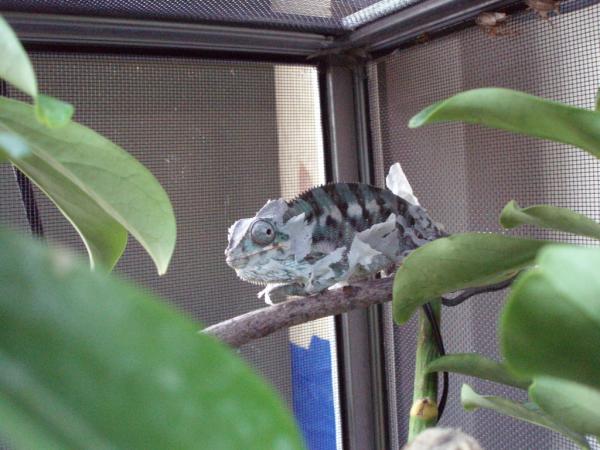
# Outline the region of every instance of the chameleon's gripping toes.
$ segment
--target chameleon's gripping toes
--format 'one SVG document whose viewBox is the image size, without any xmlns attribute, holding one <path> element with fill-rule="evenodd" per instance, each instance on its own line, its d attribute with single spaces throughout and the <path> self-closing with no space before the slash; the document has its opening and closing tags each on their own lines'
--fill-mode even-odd
<svg viewBox="0 0 600 450">
<path fill-rule="evenodd" d="M 227 262 L 242 280 L 267 286 L 258 296 L 264 295 L 268 304 L 288 295 L 308 295 L 322 291 L 338 283 L 364 278 L 398 264 L 411 251 L 429 241 L 445 235 L 441 227 L 433 222 L 412 194 L 411 187 L 394 189 L 403 199 L 390 191 L 359 183 L 336 183 L 313 188 L 288 203 L 282 199 L 270 201 L 252 218 L 238 220 L 229 228 L 229 242 L 225 253 Z M 398 164 L 401 180 L 407 183 Z"/>
</svg>

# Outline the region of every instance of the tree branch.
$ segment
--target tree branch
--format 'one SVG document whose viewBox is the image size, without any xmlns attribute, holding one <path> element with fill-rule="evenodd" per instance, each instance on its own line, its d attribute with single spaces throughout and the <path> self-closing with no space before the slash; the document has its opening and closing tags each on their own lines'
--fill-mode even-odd
<svg viewBox="0 0 600 450">
<path fill-rule="evenodd" d="M 209 334 L 234 347 L 239 347 L 251 341 L 268 335 L 280 329 L 304 323 L 324 317 L 344 313 L 352 310 L 386 302 L 392 300 L 392 289 L 394 276 L 385 278 L 358 282 L 340 289 L 330 290 L 308 297 L 295 297 L 283 302 L 247 313 L 205 328 L 203 332 Z M 446 306 L 454 306 L 475 295 L 507 288 L 515 278 L 512 278 L 504 282 L 479 288 L 467 289 L 455 298 L 442 298 L 442 303 Z"/>
<path fill-rule="evenodd" d="M 298 297 L 267 307 L 252 311 L 206 328 L 202 331 L 209 334 L 234 347 L 239 347 L 255 339 L 266 336 L 278 330 L 328 316 L 344 313 L 352 310 L 390 301 L 392 297 L 393 277 L 358 282 L 340 289 L 325 291 L 319 294 L 307 297 Z"/>
</svg>

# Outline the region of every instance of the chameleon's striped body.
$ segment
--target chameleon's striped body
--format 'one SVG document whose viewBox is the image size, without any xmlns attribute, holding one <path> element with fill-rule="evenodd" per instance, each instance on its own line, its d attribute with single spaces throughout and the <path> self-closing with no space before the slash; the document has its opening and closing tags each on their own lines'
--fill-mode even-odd
<svg viewBox="0 0 600 450">
<path fill-rule="evenodd" d="M 337 283 L 362 278 L 398 264 L 411 251 L 419 246 L 444 234 L 440 227 L 433 222 L 423 208 L 395 195 L 390 191 L 359 183 L 336 183 L 313 188 L 291 201 L 278 200 L 269 202 L 251 219 L 241 219 L 230 228 L 229 245 L 226 251 L 227 261 L 243 280 L 268 285 L 265 291 L 267 297 L 282 294 L 306 295 L 319 292 Z"/>
</svg>

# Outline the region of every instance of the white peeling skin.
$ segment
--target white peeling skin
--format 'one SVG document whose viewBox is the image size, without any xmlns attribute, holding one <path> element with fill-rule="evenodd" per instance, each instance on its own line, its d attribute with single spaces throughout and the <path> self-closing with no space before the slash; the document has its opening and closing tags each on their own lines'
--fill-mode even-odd
<svg viewBox="0 0 600 450">
<path fill-rule="evenodd" d="M 397 162 L 391 166 L 388 174 L 386 178 L 386 186 L 391 192 L 409 202 L 416 205 L 420 205 L 418 199 L 414 196 L 412 188 L 405 174 L 402 169 L 401 165 Z"/>
<path fill-rule="evenodd" d="M 315 293 L 323 290 L 338 281 L 335 273 L 331 268 L 332 265 L 342 260 L 347 250 L 345 246 L 343 246 L 317 261 L 312 267 L 311 273 L 307 274 L 309 279 L 305 286 L 308 293 Z"/>
<path fill-rule="evenodd" d="M 357 234 L 355 239 L 357 238 L 368 245 L 375 250 L 389 258 L 392 261 L 399 262 L 396 261 L 398 257 L 397 252 L 400 247 L 400 239 L 399 232 L 396 226 L 397 218 L 396 214 L 392 213 L 385 222 L 376 224 L 365 230 Z"/>
<path fill-rule="evenodd" d="M 231 249 L 237 247 L 245 236 L 248 229 L 252 223 L 254 219 L 240 219 L 233 224 L 228 230 L 228 240 L 229 244 L 228 248 Z"/>
<path fill-rule="evenodd" d="M 290 219 L 285 225 L 281 227 L 281 231 L 290 236 L 289 246 L 290 252 L 294 255 L 294 259 L 298 262 L 302 260 L 311 252 L 313 231 L 316 223 L 314 221 L 309 224 L 304 223 L 305 217 L 305 212 Z"/>
<path fill-rule="evenodd" d="M 369 267 L 373 264 L 373 259 L 381 254 L 380 252 L 374 249 L 367 243 L 363 241 L 356 235 L 353 241 L 351 247 L 348 257 L 349 268 L 345 278 L 350 279 L 358 269 L 362 266 L 365 270 L 369 271 Z"/>
<path fill-rule="evenodd" d="M 269 200 L 258 212 L 255 217 L 276 219 L 281 219 L 288 208 L 286 201 L 280 198 L 276 200 Z"/>
</svg>

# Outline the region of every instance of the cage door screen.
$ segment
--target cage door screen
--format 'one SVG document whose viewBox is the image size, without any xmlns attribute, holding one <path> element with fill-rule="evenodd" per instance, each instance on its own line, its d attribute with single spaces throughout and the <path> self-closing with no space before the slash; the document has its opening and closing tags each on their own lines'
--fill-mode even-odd
<svg viewBox="0 0 600 450">
<path fill-rule="evenodd" d="M 309 186 L 324 182 L 323 152 L 316 69 L 310 66 L 118 54 L 56 52 L 48 51 L 31 54 L 42 91 L 72 103 L 76 109 L 75 119 L 109 137 L 131 153 L 153 172 L 168 193 L 174 206 L 178 229 L 177 247 L 168 274 L 158 278 L 150 259 L 132 238 L 116 270 L 119 275 L 137 282 L 167 299 L 177 308 L 206 326 L 265 305 L 255 295 L 260 288 L 241 281 L 225 263 L 223 253 L 227 243 L 227 229 L 237 219 L 252 216 L 270 198 L 293 195 Z M 333 320 L 327 319 L 292 330 L 291 335 L 285 330 L 245 346 L 240 352 L 259 372 L 272 382 L 299 416 L 314 449 L 335 450 L 341 443 Z M 84 248 L 74 230 L 47 199 L 36 189 L 36 196 L 47 239 L 84 255 Z M 27 224 L 12 171 L 9 166 L 0 167 L 0 223 L 27 231 Z M 329 416 L 328 426 L 313 427 L 315 412 Z M 316 400 L 306 398 L 319 388 L 329 396 Z M 9 89 L 9 95 L 19 97 L 17 92 Z"/>
<path fill-rule="evenodd" d="M 498 216 L 503 206 L 513 198 L 523 206 L 543 203 L 570 208 L 600 220 L 600 163 L 586 153 L 568 146 L 541 141 L 475 126 L 452 123 L 434 125 L 412 130 L 407 128 L 408 119 L 426 106 L 466 89 L 496 86 L 521 90 L 537 95 L 592 109 L 600 79 L 600 6 L 581 7 L 585 2 L 562 1 L 562 13 L 546 22 L 529 12 L 510 18 L 506 36 L 491 36 L 474 27 L 401 50 L 369 66 L 372 130 L 378 183 L 382 185 L 385 172 L 392 162 L 400 161 L 420 201 L 437 221 L 444 223 L 450 232 L 473 231 L 500 231 Z M 470 378 L 451 375 L 451 392 L 442 425 L 459 427 L 478 438 L 485 449 L 575 449 L 575 445 L 555 433 L 484 410 L 466 413 L 460 404 L 460 385 L 468 382 L 479 392 L 525 400 L 524 394 Z M 448 352 L 478 352 L 498 358 L 496 325 L 505 294 L 495 293 L 471 300 L 458 308 L 444 308 L 442 322 Z M 388 373 L 394 373 L 397 413 L 398 440 L 405 440 L 407 431 L 406 413 L 411 403 L 416 325 L 414 321 L 387 336 Z M 535 231 L 535 237 L 564 240 L 572 238 L 558 232 Z M 533 235 L 534 229 L 518 229 L 518 233 Z"/>
</svg>

